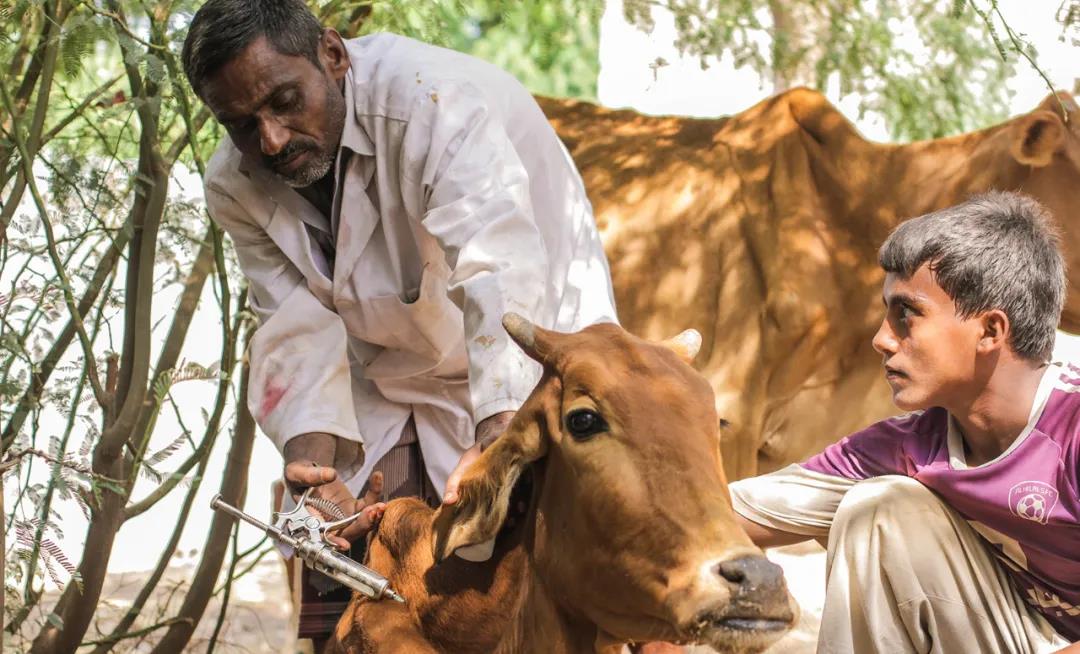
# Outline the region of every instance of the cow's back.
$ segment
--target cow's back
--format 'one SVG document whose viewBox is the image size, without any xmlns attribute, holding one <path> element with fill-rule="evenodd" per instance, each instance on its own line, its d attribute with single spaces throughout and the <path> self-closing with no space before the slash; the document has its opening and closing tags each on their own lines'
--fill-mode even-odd
<svg viewBox="0 0 1080 654">
<path fill-rule="evenodd" d="M 731 478 L 758 472 L 762 457 L 776 460 L 775 468 L 806 455 L 808 441 L 791 436 L 806 429 L 821 445 L 888 411 L 888 394 L 877 370 L 861 365 L 875 359 L 868 336 L 878 320 L 881 275 L 874 256 L 876 245 L 887 233 L 890 216 L 861 215 L 848 221 L 848 195 L 837 184 L 856 183 L 838 162 L 846 157 L 858 160 L 879 148 L 837 128 L 828 111 L 836 111 L 811 91 L 775 97 L 737 115 L 721 119 L 644 116 L 631 111 L 613 111 L 583 103 L 541 99 L 541 104 L 580 168 L 610 260 L 619 318 L 627 330 L 655 340 L 689 326 L 701 331 L 704 345 L 695 365 L 709 379 L 717 395 L 717 410 L 726 421 L 724 459 Z M 799 115 L 831 130 L 819 142 L 798 122 Z M 834 410 L 841 396 L 846 410 Z M 822 156 L 823 149 L 835 150 L 835 156 Z"/>
</svg>

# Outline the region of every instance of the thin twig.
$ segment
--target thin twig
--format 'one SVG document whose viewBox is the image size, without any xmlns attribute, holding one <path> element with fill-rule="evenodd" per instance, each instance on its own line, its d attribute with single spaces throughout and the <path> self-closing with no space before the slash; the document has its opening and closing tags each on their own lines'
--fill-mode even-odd
<svg viewBox="0 0 1080 654">
<path fill-rule="evenodd" d="M 98 87 L 87 96 L 81 103 L 62 119 L 49 129 L 42 138 L 41 146 L 48 142 L 57 135 L 72 122 L 81 116 L 88 106 L 107 91 L 123 77 L 123 74 L 118 74 Z"/>
<path fill-rule="evenodd" d="M 0 462 L 0 474 L 17 465 L 23 457 L 31 455 L 36 456 L 50 462 L 102 481 L 120 484 L 121 480 L 115 479 L 95 472 L 90 468 L 86 466 L 66 460 L 55 457 L 39 449 L 33 448 L 25 448 L 12 453 L 2 462 Z"/>
<path fill-rule="evenodd" d="M 235 579 L 234 575 L 236 567 L 239 561 L 238 550 L 238 543 L 239 521 L 233 525 L 232 542 L 233 557 L 230 563 L 224 584 L 224 589 L 221 606 L 212 632 L 207 645 L 206 654 L 213 654 L 214 649 L 225 620 L 232 588 L 232 584 Z"/>
<path fill-rule="evenodd" d="M 49 249 L 49 256 L 60 278 L 65 301 L 80 339 L 90 372 L 89 379 L 96 398 L 103 408 L 108 403 L 108 397 L 101 385 L 91 343 L 88 337 L 72 291 L 72 286 L 55 245 L 55 238 L 46 206 L 35 181 L 32 168 L 33 162 L 17 129 L 15 133 L 15 144 L 22 157 L 25 176 L 33 198 L 39 210 Z M 0 99 L 9 112 L 14 110 L 5 85 L 0 82 Z"/>
<path fill-rule="evenodd" d="M 95 14 L 109 19 L 129 37 L 141 45 L 149 49 L 161 51 L 165 49 L 165 46 L 152 43 L 144 39 L 132 31 L 123 18 L 117 13 L 102 9 L 89 2 L 80 2 L 79 4 L 85 7 Z"/>
<path fill-rule="evenodd" d="M 1023 47 L 1023 44 L 1006 21 L 1000 11 L 997 0 L 991 0 L 991 5 L 994 12 L 998 17 L 1002 24 L 1014 48 L 1021 56 L 1025 58 L 1046 84 L 1061 110 L 1063 121 L 1068 125 L 1070 118 L 1068 110 L 1048 77 L 1036 63 L 1029 53 L 1027 48 Z"/>
<path fill-rule="evenodd" d="M 989 12 L 977 6 L 976 0 L 967 0 L 968 4 L 985 23 L 991 36 L 998 47 L 1004 60 L 1004 49 L 994 31 L 994 21 L 991 12 L 997 16 L 1007 35 L 1013 50 L 1026 60 L 1029 64 L 1044 81 L 1060 108 L 1063 120 L 1067 125 L 1070 121 L 1069 112 L 1051 81 L 1030 55 L 1024 43 L 1014 32 L 1006 21 L 999 8 L 997 0 L 989 0 L 990 10 Z"/>
<path fill-rule="evenodd" d="M 96 645 L 115 642 L 122 640 L 144 636 L 152 632 L 165 627 L 169 627 L 175 624 L 182 623 L 191 624 L 192 619 L 184 617 L 175 617 L 135 631 L 115 636 L 110 636 L 105 639 L 90 640 L 81 642 L 80 646 Z"/>
</svg>

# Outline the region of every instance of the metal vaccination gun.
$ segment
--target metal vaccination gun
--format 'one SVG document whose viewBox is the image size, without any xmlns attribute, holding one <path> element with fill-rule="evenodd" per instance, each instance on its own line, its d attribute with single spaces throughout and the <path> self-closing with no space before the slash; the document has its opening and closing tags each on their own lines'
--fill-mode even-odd
<svg viewBox="0 0 1080 654">
<path fill-rule="evenodd" d="M 213 497 L 210 504 L 212 509 L 219 510 L 255 526 L 277 542 L 290 547 L 306 566 L 374 600 L 389 599 L 404 603 L 404 598 L 394 591 L 385 577 L 334 549 L 324 538 L 327 533 L 345 527 L 360 514 L 327 523 L 306 509 L 310 503 L 322 509 L 315 499 L 308 500 L 309 487 L 304 493 L 294 510 L 286 513 L 276 513 L 275 525 L 268 525 L 223 501 L 220 494 Z"/>
</svg>

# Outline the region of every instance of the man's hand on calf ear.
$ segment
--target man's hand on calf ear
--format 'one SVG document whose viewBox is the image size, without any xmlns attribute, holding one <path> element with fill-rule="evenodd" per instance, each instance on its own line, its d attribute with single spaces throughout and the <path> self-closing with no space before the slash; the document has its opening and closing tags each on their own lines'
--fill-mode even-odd
<svg viewBox="0 0 1080 654">
<path fill-rule="evenodd" d="M 458 490 L 462 476 L 468 468 L 480 455 L 490 445 L 505 432 L 516 412 L 508 411 L 495 414 L 483 420 L 477 425 L 475 433 L 475 444 L 464 452 L 457 465 L 448 478 L 446 489 L 444 494 L 443 503 L 448 505 L 456 503 L 458 499 Z"/>
</svg>

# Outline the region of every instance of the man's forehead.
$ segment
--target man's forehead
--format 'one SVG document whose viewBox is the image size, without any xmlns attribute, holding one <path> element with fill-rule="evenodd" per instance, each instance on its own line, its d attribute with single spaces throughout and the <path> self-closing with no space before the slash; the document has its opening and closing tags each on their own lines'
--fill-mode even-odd
<svg viewBox="0 0 1080 654">
<path fill-rule="evenodd" d="M 300 83 L 305 76 L 313 73 L 305 66 L 312 66 L 306 58 L 280 54 L 265 37 L 259 37 L 236 56 L 221 66 L 207 81 L 205 87 L 207 103 L 218 112 L 237 113 L 256 108 L 281 88 Z"/>
</svg>

